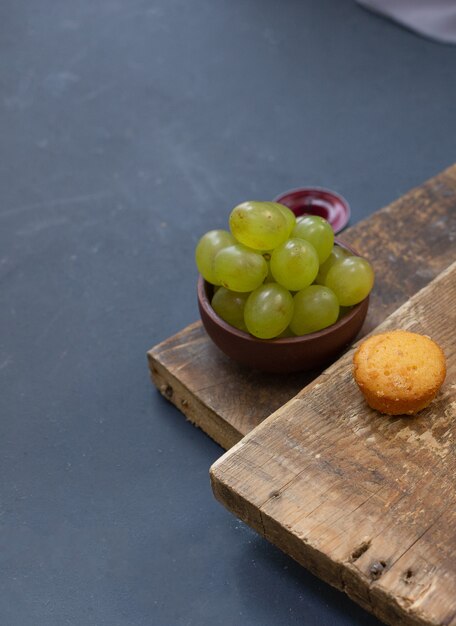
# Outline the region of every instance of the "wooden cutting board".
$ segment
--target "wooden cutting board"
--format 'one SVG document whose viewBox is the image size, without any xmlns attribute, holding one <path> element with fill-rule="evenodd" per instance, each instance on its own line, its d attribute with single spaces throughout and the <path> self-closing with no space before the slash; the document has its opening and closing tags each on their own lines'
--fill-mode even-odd
<svg viewBox="0 0 456 626">
<path fill-rule="evenodd" d="M 389 624 L 415 626 L 456 625 L 456 262 L 388 318 L 374 333 L 386 329 L 402 328 L 430 335 L 443 347 L 447 358 L 447 379 L 439 395 L 429 407 L 415 417 L 386 417 L 368 408 L 352 377 L 352 349 L 291 401 L 272 415 L 214 464 L 211 473 L 214 494 L 228 509 L 319 577 L 348 594 L 351 598 Z"/>
<path fill-rule="evenodd" d="M 196 322 L 150 350 L 148 354 L 149 365 L 153 381 L 162 394 L 179 408 L 190 421 L 201 428 L 227 450 L 308 384 L 320 372 L 302 373 L 291 376 L 266 375 L 243 368 L 232 362 L 216 348 L 206 334 L 200 322 Z M 362 334 L 374 328 L 399 306 L 447 267 L 454 257 L 456 225 L 456 164 L 393 203 L 343 233 L 341 239 L 351 245 L 372 262 L 376 273 L 376 284 L 372 293 L 370 309 Z"/>
</svg>

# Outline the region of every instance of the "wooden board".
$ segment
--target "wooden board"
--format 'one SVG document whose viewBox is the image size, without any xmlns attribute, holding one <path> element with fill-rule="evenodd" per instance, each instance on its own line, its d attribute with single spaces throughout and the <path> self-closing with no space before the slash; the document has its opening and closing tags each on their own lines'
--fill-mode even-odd
<svg viewBox="0 0 456 626">
<path fill-rule="evenodd" d="M 286 405 L 272 415 L 215 463 L 211 470 L 214 495 L 230 510 L 264 536 L 324 580 L 347 593 L 351 598 L 389 624 L 396 626 L 456 626 L 456 268 L 455 264 L 392 315 L 379 329 L 402 328 L 431 335 L 445 350 L 448 369 L 446 381 L 439 395 L 429 407 L 415 417 L 386 417 L 368 408 L 352 377 L 352 349 Z"/>
<path fill-rule="evenodd" d="M 223 355 L 208 338 L 200 322 L 196 322 L 152 349 L 148 354 L 152 378 L 160 392 L 183 412 L 187 418 L 202 429 L 227 450 L 316 377 L 317 372 L 278 377 L 254 372 L 238 366 Z M 377 213 L 344 232 L 340 239 L 350 244 L 373 263 L 376 274 L 376 285 L 371 297 L 371 306 L 362 334 L 374 328 L 399 306 L 448 266 L 454 255 L 456 228 L 456 164 Z"/>
</svg>

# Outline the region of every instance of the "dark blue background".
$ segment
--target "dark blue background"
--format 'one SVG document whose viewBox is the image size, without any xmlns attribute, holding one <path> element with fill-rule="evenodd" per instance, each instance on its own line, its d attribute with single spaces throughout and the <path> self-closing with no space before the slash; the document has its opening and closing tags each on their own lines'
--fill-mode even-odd
<svg viewBox="0 0 456 626">
<path fill-rule="evenodd" d="M 455 161 L 456 48 L 431 43 L 364 11 L 349 0 L 27 0 L 4 0 L 0 6 L 0 590 L 1 626 L 248 626 L 252 625 L 365 626 L 379 623 L 342 595 L 320 582 L 225 511 L 211 495 L 207 469 L 223 451 L 189 423 L 150 386 L 145 350 L 196 319 L 194 245 L 204 230 L 226 225 L 228 212 L 239 200 L 271 198 L 287 188 L 309 184 L 331 187 L 350 199 L 353 224 Z"/>
</svg>

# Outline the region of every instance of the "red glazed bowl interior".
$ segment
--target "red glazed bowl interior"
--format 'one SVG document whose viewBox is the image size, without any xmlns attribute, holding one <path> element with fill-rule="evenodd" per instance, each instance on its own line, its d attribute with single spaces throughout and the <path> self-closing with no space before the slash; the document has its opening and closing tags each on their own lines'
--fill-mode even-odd
<svg viewBox="0 0 456 626">
<path fill-rule="evenodd" d="M 200 315 L 206 331 L 214 343 L 229 357 L 241 364 L 259 370 L 277 373 L 286 373 L 316 369 L 336 358 L 353 340 L 361 329 L 368 310 L 369 296 L 334 324 L 320 331 L 302 336 L 296 337 L 266 340 L 257 338 L 228 324 L 217 315 L 210 303 L 213 293 L 213 286 L 199 275 L 197 292 Z M 336 240 L 338 245 L 356 255 L 356 251 Z"/>
<path fill-rule="evenodd" d="M 348 224 L 350 217 L 350 207 L 346 199 L 339 194 L 331 190 L 318 187 L 304 187 L 290 190 L 276 197 L 274 201 L 283 204 L 292 210 L 297 217 L 308 214 L 321 216 L 330 223 L 335 233 L 339 233 Z"/>
</svg>

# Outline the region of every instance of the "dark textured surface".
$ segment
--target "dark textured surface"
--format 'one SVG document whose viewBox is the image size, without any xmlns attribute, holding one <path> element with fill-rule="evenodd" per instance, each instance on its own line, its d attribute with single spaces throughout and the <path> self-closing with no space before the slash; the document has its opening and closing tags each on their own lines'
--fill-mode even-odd
<svg viewBox="0 0 456 626">
<path fill-rule="evenodd" d="M 207 468 L 222 450 L 191 425 L 150 386 L 145 350 L 197 318 L 193 248 L 202 231 L 225 224 L 228 211 L 239 200 L 270 197 L 300 184 L 324 185 L 340 192 L 351 202 L 353 223 L 455 161 L 456 48 L 430 43 L 370 14 L 348 0 L 227 1 L 49 0 L 5 0 L 0 7 L 0 282 L 0 624 L 7 626 L 183 626 L 304 624 L 311 626 L 373 625 L 377 622 L 340 594 L 315 579 L 228 514 L 212 499 Z"/>
</svg>

